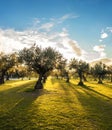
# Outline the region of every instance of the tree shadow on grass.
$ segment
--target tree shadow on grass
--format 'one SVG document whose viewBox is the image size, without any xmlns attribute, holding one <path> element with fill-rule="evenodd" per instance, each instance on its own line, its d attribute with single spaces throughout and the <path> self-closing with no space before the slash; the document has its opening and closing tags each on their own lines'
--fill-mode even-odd
<svg viewBox="0 0 112 130">
<path fill-rule="evenodd" d="M 81 87 L 92 92 L 98 95 L 108 99 L 111 100 L 112 98 L 101 93 L 92 89 L 91 90 L 91 86 L 82 85 L 84 86 Z"/>
<path fill-rule="evenodd" d="M 51 77 L 50 79 L 52 84 L 54 85 L 56 83 L 60 81 L 61 80 L 54 77 Z"/>
<path fill-rule="evenodd" d="M 67 105 L 65 105 L 70 111 L 73 110 L 74 118 L 71 120 L 75 120 L 75 119 L 75 117 L 77 121 L 77 117 L 81 118 L 79 122 L 81 122 L 78 124 L 83 124 L 78 128 L 85 129 L 95 129 L 110 130 L 112 127 L 112 106 L 111 97 L 105 95 L 99 92 L 94 90 L 91 86 L 85 86 L 87 85 L 82 86 L 78 86 L 70 82 L 70 83 L 59 82 L 60 86 L 63 90 L 66 96 L 63 98 L 60 99 Z M 80 117 L 81 113 L 83 115 Z M 74 122 L 74 123 L 76 126 L 75 121 Z M 76 113 L 74 112 L 75 110 L 76 112 Z M 76 106 L 75 104 L 76 102 Z M 81 108 L 83 109 L 80 109 Z"/>
<path fill-rule="evenodd" d="M 108 128 L 108 130 L 112 128 L 112 104 L 111 100 L 112 98 L 109 97 L 103 94 L 92 89 L 91 90 L 91 86 L 85 86 L 87 85 L 81 86 L 77 86 L 79 87 L 78 89 L 73 86 L 73 84 L 71 84 L 70 87 L 74 87 L 74 90 L 76 95 L 82 106 L 85 110 L 87 114 L 86 113 L 85 117 L 81 117 L 84 118 L 91 122 L 94 127 L 98 129 L 107 130 Z M 81 89 L 83 92 L 83 93 L 80 91 Z"/>
<path fill-rule="evenodd" d="M 0 111 L 0 129 L 3 130 L 16 130 L 16 129 L 20 130 L 26 129 L 30 129 L 30 126 L 34 127 L 34 122 L 33 124 L 32 119 L 34 115 L 34 113 L 32 109 L 31 109 L 34 102 L 41 96 L 48 93 L 47 90 L 43 89 L 44 90 L 38 90 L 34 91 L 32 86 L 34 86 L 34 82 L 29 82 L 13 88 L 8 88 L 5 92 L 5 90 L 0 92 Z M 38 104 L 36 107 L 36 112 L 38 109 Z"/>
</svg>

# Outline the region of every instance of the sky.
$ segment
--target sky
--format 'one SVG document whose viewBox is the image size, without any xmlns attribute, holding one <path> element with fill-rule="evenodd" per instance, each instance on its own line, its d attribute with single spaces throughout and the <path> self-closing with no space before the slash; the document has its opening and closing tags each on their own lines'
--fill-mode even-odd
<svg viewBox="0 0 112 130">
<path fill-rule="evenodd" d="M 108 58 L 112 58 L 112 0 L 0 0 L 0 52 L 10 53 L 14 51 L 20 50 L 25 47 L 31 47 L 34 43 L 44 48 L 50 46 L 61 52 L 65 58 L 70 59 L 75 57 L 76 58 L 84 60 L 89 62 L 97 59 Z"/>
</svg>

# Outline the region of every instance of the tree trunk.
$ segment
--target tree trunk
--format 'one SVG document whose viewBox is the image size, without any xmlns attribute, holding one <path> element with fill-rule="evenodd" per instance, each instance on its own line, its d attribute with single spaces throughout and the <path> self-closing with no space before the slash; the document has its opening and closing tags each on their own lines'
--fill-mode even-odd
<svg viewBox="0 0 112 130">
<path fill-rule="evenodd" d="M 86 83 L 87 81 L 85 74 L 84 76 L 83 74 L 83 79 Z"/>
<path fill-rule="evenodd" d="M 67 83 L 69 83 L 69 77 L 67 77 L 66 80 Z"/>
<path fill-rule="evenodd" d="M 46 83 L 47 77 L 45 74 L 43 77 L 43 83 Z"/>
<path fill-rule="evenodd" d="M 102 84 L 102 77 L 103 76 L 99 75 L 99 79 L 98 84 Z"/>
<path fill-rule="evenodd" d="M 66 82 L 69 83 L 69 77 L 67 73 L 66 78 Z"/>
<path fill-rule="evenodd" d="M 9 80 L 9 73 L 7 71 L 6 76 L 6 80 Z"/>
<path fill-rule="evenodd" d="M 83 86 L 84 85 L 83 82 L 82 78 L 83 80 L 82 72 L 79 72 L 79 76 L 80 80 L 78 84 L 78 85 Z"/>
<path fill-rule="evenodd" d="M 4 84 L 4 78 L 2 77 L 0 77 L 0 84 Z"/>
<path fill-rule="evenodd" d="M 59 80 L 58 74 L 55 75 L 57 80 L 58 78 Z"/>
<path fill-rule="evenodd" d="M 110 76 L 110 82 L 112 82 L 112 73 Z"/>
<path fill-rule="evenodd" d="M 3 70 L 0 77 L 0 84 L 4 84 L 4 78 L 5 72 Z"/>
<path fill-rule="evenodd" d="M 34 87 L 35 91 L 37 89 L 43 89 L 42 79 L 43 75 L 41 74 L 40 73 L 38 80 L 35 85 Z"/>
</svg>

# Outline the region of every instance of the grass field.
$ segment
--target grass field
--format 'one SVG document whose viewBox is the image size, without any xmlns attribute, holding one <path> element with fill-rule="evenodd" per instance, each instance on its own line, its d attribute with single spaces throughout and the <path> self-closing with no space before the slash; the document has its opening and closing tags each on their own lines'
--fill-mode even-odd
<svg viewBox="0 0 112 130">
<path fill-rule="evenodd" d="M 53 78 L 49 78 L 47 81 L 43 90 L 33 91 L 33 87 L 35 83 L 35 80 L 28 80 L 20 81 L 22 80 L 13 81 L 9 81 L 5 83 L 6 84 L 0 86 L 0 130 L 112 130 L 112 84 L 108 83 L 103 83 L 105 84 L 99 85 L 94 82 L 89 82 L 85 83 L 85 86 L 81 87 L 82 86 L 77 86 L 77 81 L 73 80 L 70 81 L 70 83 L 66 83 L 66 82 L 62 80 L 58 80 Z"/>
</svg>

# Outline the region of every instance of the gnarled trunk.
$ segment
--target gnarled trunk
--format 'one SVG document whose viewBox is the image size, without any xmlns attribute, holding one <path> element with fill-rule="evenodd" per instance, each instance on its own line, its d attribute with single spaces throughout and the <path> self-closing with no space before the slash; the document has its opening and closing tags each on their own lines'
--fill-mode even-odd
<svg viewBox="0 0 112 130">
<path fill-rule="evenodd" d="M 66 78 L 66 82 L 69 83 L 69 76 L 67 72 Z"/>
<path fill-rule="evenodd" d="M 7 71 L 6 76 L 6 80 L 9 80 L 9 73 Z"/>
<path fill-rule="evenodd" d="M 83 74 L 83 79 L 86 83 L 87 81 L 85 74 L 84 76 Z"/>
<path fill-rule="evenodd" d="M 2 71 L 1 73 L 0 80 L 0 84 L 4 84 L 4 79 L 5 71 Z"/>
<path fill-rule="evenodd" d="M 102 75 L 99 75 L 98 79 L 99 78 L 98 84 L 102 84 Z"/>
<path fill-rule="evenodd" d="M 77 73 L 79 74 L 80 81 L 79 81 L 78 85 L 83 86 L 84 85 L 83 82 L 83 76 L 82 72 Z"/>
<path fill-rule="evenodd" d="M 43 75 L 41 74 L 39 74 L 39 76 L 38 80 L 35 85 L 34 87 L 35 91 L 37 89 L 43 89 L 43 86 L 42 81 Z"/>
<path fill-rule="evenodd" d="M 4 84 L 4 77 L 0 77 L 0 84 Z"/>
<path fill-rule="evenodd" d="M 69 75 L 66 79 L 66 82 L 69 83 Z"/>
<path fill-rule="evenodd" d="M 46 83 L 47 77 L 45 74 L 43 77 L 43 83 Z"/>
<path fill-rule="evenodd" d="M 57 80 L 58 78 L 59 80 L 58 74 L 55 74 Z"/>
</svg>

